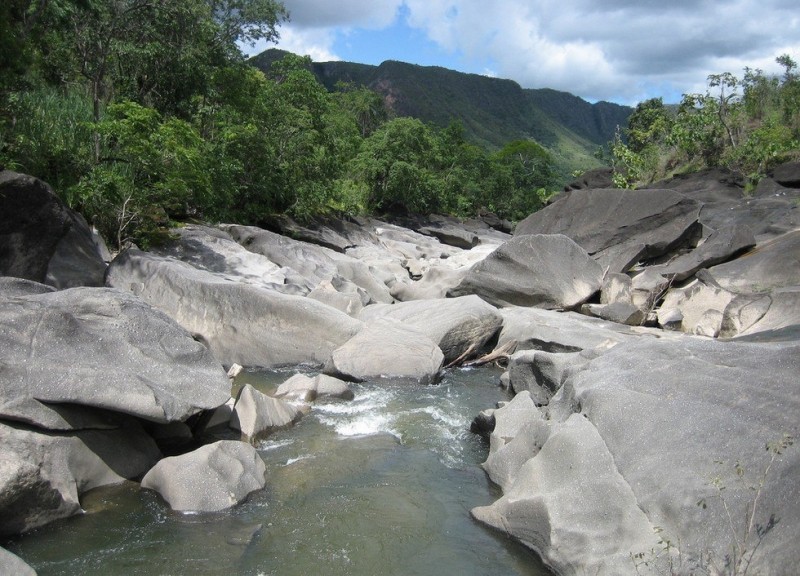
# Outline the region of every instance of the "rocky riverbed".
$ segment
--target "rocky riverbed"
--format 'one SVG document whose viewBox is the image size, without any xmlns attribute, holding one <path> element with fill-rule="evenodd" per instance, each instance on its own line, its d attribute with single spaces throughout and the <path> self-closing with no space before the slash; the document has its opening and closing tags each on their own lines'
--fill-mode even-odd
<svg viewBox="0 0 800 576">
<path fill-rule="evenodd" d="M 472 517 L 533 549 L 556 574 L 737 573 L 788 574 L 800 560 L 800 447 L 792 446 L 800 420 L 800 165 L 782 165 L 748 197 L 729 174 L 711 171 L 664 182 L 652 189 L 632 191 L 577 186 L 519 224 L 512 235 L 507 224 L 491 218 L 462 222 L 444 217 L 390 223 L 371 219 L 330 220 L 302 226 L 288 220 L 275 221 L 274 231 L 235 225 L 180 227 L 167 245 L 145 252 L 130 248 L 107 264 L 89 227 L 37 179 L 6 171 L 0 175 L 0 533 L 7 538 L 82 512 L 83 495 L 95 488 L 134 481 L 177 511 L 211 513 L 234 509 L 268 489 L 265 464 L 254 445 L 297 422 L 327 398 L 351 403 L 353 383 L 405 382 L 414 388 L 438 383 L 446 367 L 495 361 L 506 367 L 499 381 L 513 399 L 476 415 L 472 431 L 489 439 L 489 455 L 482 467 L 503 493 L 492 505 L 475 505 Z M 231 381 L 237 366 L 270 369 L 303 365 L 303 369 L 269 393 Z M 23 560 L 2 550 L 0 572 L 23 573 Z"/>
</svg>

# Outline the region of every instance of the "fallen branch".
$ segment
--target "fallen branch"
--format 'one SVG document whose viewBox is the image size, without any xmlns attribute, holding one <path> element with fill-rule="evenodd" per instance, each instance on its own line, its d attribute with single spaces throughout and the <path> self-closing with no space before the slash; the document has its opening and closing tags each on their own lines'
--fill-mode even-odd
<svg viewBox="0 0 800 576">
<path fill-rule="evenodd" d="M 488 354 L 464 364 L 464 366 L 479 366 L 498 361 L 503 360 L 507 361 L 516 348 L 517 344 L 517 340 L 511 340 Z"/>
</svg>

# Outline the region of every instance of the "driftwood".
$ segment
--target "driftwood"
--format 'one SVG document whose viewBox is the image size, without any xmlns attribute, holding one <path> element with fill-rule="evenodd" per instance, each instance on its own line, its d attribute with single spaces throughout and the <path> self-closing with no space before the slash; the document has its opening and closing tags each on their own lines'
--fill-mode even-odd
<svg viewBox="0 0 800 576">
<path fill-rule="evenodd" d="M 465 366 L 479 366 L 494 362 L 507 361 L 518 345 L 516 340 L 511 340 L 487 354 L 479 358 L 463 364 Z"/>
</svg>

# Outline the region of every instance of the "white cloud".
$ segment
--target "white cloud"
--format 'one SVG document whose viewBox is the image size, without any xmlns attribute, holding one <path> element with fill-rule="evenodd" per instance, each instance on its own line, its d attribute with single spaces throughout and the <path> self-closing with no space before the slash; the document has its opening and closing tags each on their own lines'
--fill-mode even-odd
<svg viewBox="0 0 800 576">
<path fill-rule="evenodd" d="M 409 26 L 420 30 L 441 49 L 481 68 L 488 67 L 499 77 L 514 79 L 526 88 L 548 87 L 568 91 L 591 100 L 606 99 L 630 104 L 661 93 L 669 100 L 684 92 L 704 91 L 707 74 L 725 71 L 741 74 L 745 65 L 776 73 L 775 57 L 785 52 L 800 60 L 800 34 L 795 0 L 348 0 L 284 0 L 293 20 L 281 29 L 281 48 L 311 55 L 316 60 L 337 59 L 333 46 L 337 35 L 359 28 L 380 30 L 394 23 L 401 9 Z M 402 46 L 398 46 L 397 59 L 403 60 Z"/>
</svg>

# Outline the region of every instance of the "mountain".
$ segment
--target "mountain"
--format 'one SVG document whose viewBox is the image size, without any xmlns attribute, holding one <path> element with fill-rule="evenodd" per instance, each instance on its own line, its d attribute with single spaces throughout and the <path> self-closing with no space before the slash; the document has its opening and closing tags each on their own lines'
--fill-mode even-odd
<svg viewBox="0 0 800 576">
<path fill-rule="evenodd" d="M 332 91 L 339 82 L 366 86 L 382 94 L 390 110 L 397 116 L 410 116 L 444 127 L 454 120 L 461 120 L 469 140 L 495 150 L 516 139 L 533 139 L 549 149 L 556 160 L 558 171 L 565 176 L 577 169 L 587 169 L 601 165 L 594 155 L 598 148 L 612 140 L 617 126 L 625 126 L 633 108 L 606 102 L 591 103 L 571 94 L 550 89 L 524 89 L 514 81 L 458 72 L 440 67 L 421 66 L 395 61 L 387 61 L 377 66 L 338 61 L 312 63 L 312 70 L 320 82 Z M 252 58 L 251 63 L 264 71 L 288 53 L 275 49 L 270 49 Z"/>
</svg>

